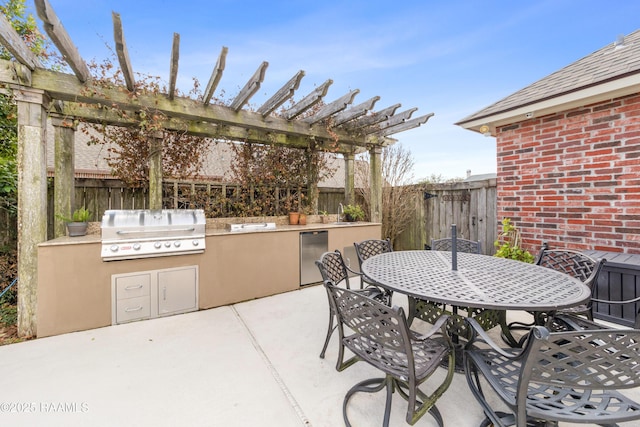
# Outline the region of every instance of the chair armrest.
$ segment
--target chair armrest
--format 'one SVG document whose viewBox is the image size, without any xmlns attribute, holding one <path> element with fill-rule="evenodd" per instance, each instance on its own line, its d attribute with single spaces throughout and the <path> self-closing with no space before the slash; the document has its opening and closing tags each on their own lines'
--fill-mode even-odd
<svg viewBox="0 0 640 427">
<path fill-rule="evenodd" d="M 348 266 L 346 262 L 344 264 L 348 272 L 358 276 L 363 276 L 363 274 L 362 272 L 358 272 L 354 270 L 351 269 L 349 265 Z"/>
<path fill-rule="evenodd" d="M 622 304 L 628 304 L 640 301 L 640 297 L 635 298 L 627 300 L 608 300 L 595 298 L 591 298 L 592 303 L 593 302 L 609 304 L 621 305 Z"/>
<path fill-rule="evenodd" d="M 470 325 L 471 336 L 466 345 L 465 346 L 465 350 L 470 349 L 479 342 L 485 342 L 489 347 L 503 356 L 510 359 L 518 358 L 523 353 L 520 351 L 515 353 L 512 351 L 507 352 L 496 344 L 475 319 L 469 317 L 464 319 Z"/>
<path fill-rule="evenodd" d="M 547 328 L 554 331 L 571 330 L 577 331 L 578 330 L 587 330 L 610 329 L 604 325 L 589 320 L 580 316 L 570 314 L 560 313 L 549 318 Z"/>
<path fill-rule="evenodd" d="M 415 339 L 424 340 L 429 338 L 438 333 L 439 333 L 448 340 L 450 340 L 449 333 L 448 335 L 446 325 L 450 317 L 449 315 L 443 314 L 437 320 L 426 332 L 419 333 L 413 330 L 410 331 L 413 333 Z"/>
</svg>

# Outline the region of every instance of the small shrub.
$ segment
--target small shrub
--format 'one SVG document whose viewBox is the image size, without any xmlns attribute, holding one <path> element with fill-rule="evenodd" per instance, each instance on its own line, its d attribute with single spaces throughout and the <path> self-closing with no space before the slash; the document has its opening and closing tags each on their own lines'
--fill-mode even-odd
<svg viewBox="0 0 640 427">
<path fill-rule="evenodd" d="M 5 327 L 17 324 L 17 306 L 7 303 L 2 303 L 0 306 L 0 327 Z"/>
<path fill-rule="evenodd" d="M 65 222 L 87 222 L 90 218 L 91 214 L 89 210 L 83 207 L 83 208 L 76 209 L 73 213 L 71 218 L 65 217 L 61 215 L 56 215 L 57 217 Z"/>
<path fill-rule="evenodd" d="M 521 247 L 521 238 L 519 230 L 512 224 L 510 218 L 504 218 L 502 221 L 502 230 L 494 244 L 497 249 L 495 256 L 505 258 L 512 259 L 529 263 L 533 263 L 534 257 L 531 253 Z"/>
<path fill-rule="evenodd" d="M 358 205 L 352 205 L 350 204 L 345 206 L 343 212 L 346 220 L 352 222 L 359 221 L 363 221 L 365 217 L 365 214 L 362 208 Z"/>
</svg>

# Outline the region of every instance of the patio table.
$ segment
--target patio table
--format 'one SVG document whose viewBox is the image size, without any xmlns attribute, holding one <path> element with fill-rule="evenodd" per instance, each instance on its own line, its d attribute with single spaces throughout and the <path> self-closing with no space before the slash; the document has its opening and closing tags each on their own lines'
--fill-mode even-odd
<svg viewBox="0 0 640 427">
<path fill-rule="evenodd" d="M 585 303 L 591 296 L 590 289 L 578 280 L 566 274 L 547 268 L 519 261 L 484 255 L 458 252 L 455 259 L 450 251 L 419 250 L 390 252 L 371 257 L 362 264 L 362 273 L 371 281 L 383 287 L 410 296 L 408 318 L 411 322 L 416 315 L 423 320 L 431 322 L 441 314 L 450 313 L 454 315 L 448 328 L 456 345 L 456 371 L 462 372 L 462 346 L 458 337 L 469 338 L 470 331 L 460 311 L 474 318 L 485 328 L 500 326 L 503 339 L 512 347 L 519 347 L 521 342 L 513 336 L 506 320 L 506 313 L 509 309 L 551 313 L 559 309 Z M 450 312 L 446 310 L 445 306 L 450 306 Z"/>
<path fill-rule="evenodd" d="M 518 261 L 479 254 L 457 253 L 457 270 L 452 270 L 452 252 L 416 250 L 418 251 L 398 251 L 376 255 L 364 261 L 361 270 L 368 279 L 385 288 L 420 299 L 463 307 L 503 310 L 524 310 L 537 312 L 552 311 L 585 303 L 591 297 L 589 288 L 570 276 L 554 270 Z"/>
</svg>

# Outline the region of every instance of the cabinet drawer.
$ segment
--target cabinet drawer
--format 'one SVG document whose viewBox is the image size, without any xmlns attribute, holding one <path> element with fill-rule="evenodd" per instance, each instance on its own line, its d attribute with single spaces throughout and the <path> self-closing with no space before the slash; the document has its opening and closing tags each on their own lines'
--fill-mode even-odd
<svg viewBox="0 0 640 427">
<path fill-rule="evenodd" d="M 150 274 L 140 274 L 142 275 L 137 275 L 125 277 L 120 277 L 116 279 L 116 299 L 118 300 L 146 296 L 150 296 Z"/>
<path fill-rule="evenodd" d="M 117 321 L 118 323 L 141 319 L 148 318 L 150 317 L 150 297 L 148 296 L 139 297 L 122 300 L 117 302 Z"/>
</svg>

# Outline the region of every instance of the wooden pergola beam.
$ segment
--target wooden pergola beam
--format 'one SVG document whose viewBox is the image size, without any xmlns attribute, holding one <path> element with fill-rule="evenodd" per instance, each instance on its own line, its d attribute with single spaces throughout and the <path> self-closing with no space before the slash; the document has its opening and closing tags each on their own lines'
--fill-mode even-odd
<svg viewBox="0 0 640 427">
<path fill-rule="evenodd" d="M 297 148 L 308 148 L 312 141 L 318 149 L 340 153 L 346 153 L 353 152 L 353 145 L 341 143 L 336 144 L 333 139 L 322 139 L 303 136 L 290 135 L 283 133 L 252 129 L 250 130 L 240 126 L 218 125 L 212 123 L 193 120 L 187 120 L 172 118 L 160 120 L 160 125 L 165 129 L 172 131 L 185 132 L 192 135 L 211 138 L 258 143 L 264 143 L 267 139 L 270 143 Z M 64 102 L 60 111 L 63 116 L 79 118 L 90 123 L 104 125 L 127 127 L 137 126 L 139 123 L 134 114 L 130 116 L 124 116 L 119 112 L 106 108 L 88 108 L 83 104 L 71 102 Z M 364 149 L 366 144 L 362 144 L 360 149 Z"/>
<path fill-rule="evenodd" d="M 231 103 L 230 107 L 237 112 L 243 108 L 248 102 L 251 97 L 256 93 L 264 79 L 267 67 L 269 66 L 268 62 L 264 61 L 258 68 L 254 74 L 244 86 L 236 97 Z"/>
<path fill-rule="evenodd" d="M 300 121 L 289 121 L 283 118 L 270 116 L 266 119 L 257 113 L 243 110 L 238 113 L 228 107 L 214 104 L 205 106 L 199 102 L 189 98 L 177 98 L 172 101 L 164 97 L 144 94 L 140 94 L 133 98 L 116 88 L 88 87 L 81 84 L 73 76 L 42 69 L 37 69 L 32 72 L 32 87 L 47 91 L 53 99 L 111 106 L 112 105 L 127 111 L 138 111 L 145 108 L 151 111 L 157 111 L 167 116 L 191 120 L 208 121 L 224 125 L 242 126 L 266 131 L 281 132 L 293 135 L 331 139 L 331 134 L 321 126 L 310 130 L 308 125 Z M 10 61 L 0 61 L 0 81 L 10 80 L 14 78 Z M 355 139 L 347 133 L 336 129 L 336 134 L 340 141 L 357 143 L 362 144 L 367 142 L 365 137 L 359 136 Z"/>
<path fill-rule="evenodd" d="M 220 53 L 215 66 L 213 70 L 204 93 L 203 102 L 204 105 L 208 105 L 218 85 L 221 78 L 226 65 L 226 58 L 228 51 L 227 47 L 223 46 Z"/>
<path fill-rule="evenodd" d="M 169 88 L 168 99 L 173 100 L 175 96 L 177 76 L 179 63 L 179 53 L 180 35 L 177 33 L 173 33 L 173 40 L 170 67 L 169 84 Z"/>
<path fill-rule="evenodd" d="M 64 58 L 74 72 L 78 80 L 83 83 L 91 80 L 91 75 L 88 68 L 58 17 L 53 10 L 48 0 L 35 0 L 35 4 L 38 15 L 43 22 L 43 26 L 46 32 L 62 54 Z"/>
<path fill-rule="evenodd" d="M 346 110 L 335 115 L 333 122 L 334 126 L 338 126 L 362 116 L 372 109 L 375 104 L 380 98 L 379 96 L 374 96 L 366 101 L 350 108 Z"/>
<path fill-rule="evenodd" d="M 120 14 L 112 12 L 115 46 L 117 55 L 124 78 L 127 89 L 131 92 L 135 92 L 135 80 L 124 36 Z"/>
<path fill-rule="evenodd" d="M 37 67 L 42 67 L 40 60 L 33 54 L 21 37 L 16 33 L 11 24 L 7 19 L 4 14 L 0 14 L 0 42 L 12 55 L 19 62 L 27 66 L 30 70 L 34 70 Z"/>
<path fill-rule="evenodd" d="M 348 105 L 352 103 L 354 98 L 361 91 L 357 89 L 346 94 L 334 101 L 326 105 L 313 115 L 309 117 L 302 119 L 302 121 L 312 125 L 317 123 L 329 117 L 336 113 L 344 110 Z"/>
<path fill-rule="evenodd" d="M 395 112 L 402 104 L 398 103 L 377 112 L 375 112 L 370 115 L 364 116 L 357 119 L 352 122 L 345 125 L 346 128 L 351 129 L 358 129 L 363 128 L 377 124 L 382 122 L 393 116 Z"/>
<path fill-rule="evenodd" d="M 295 92 L 299 87 L 301 80 L 305 74 L 304 70 L 300 70 L 280 89 L 256 111 L 264 117 L 265 117 L 283 104 L 293 96 Z"/>
<path fill-rule="evenodd" d="M 418 127 L 423 124 L 427 122 L 435 113 L 430 113 L 425 115 L 393 125 L 383 129 L 376 133 L 378 136 L 383 137 L 393 134 L 401 132 Z"/>
<path fill-rule="evenodd" d="M 392 127 L 398 124 L 402 123 L 410 118 L 413 113 L 418 109 L 416 108 L 412 108 L 399 113 L 394 115 L 388 118 L 389 119 L 376 125 L 363 130 L 365 134 L 375 133 L 380 134 L 379 131 L 388 128 Z"/>
<path fill-rule="evenodd" d="M 327 93 L 329 86 L 333 83 L 333 79 L 329 79 L 314 90 L 297 103 L 293 105 L 290 109 L 286 110 L 283 115 L 286 119 L 290 121 L 299 115 L 306 111 L 312 107 L 322 99 Z"/>
</svg>

